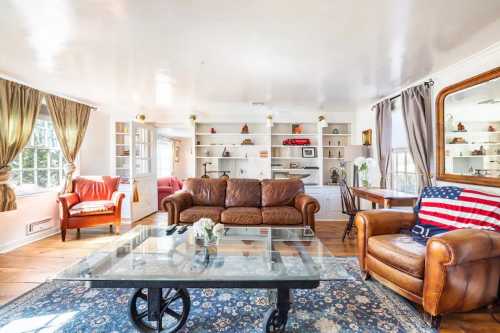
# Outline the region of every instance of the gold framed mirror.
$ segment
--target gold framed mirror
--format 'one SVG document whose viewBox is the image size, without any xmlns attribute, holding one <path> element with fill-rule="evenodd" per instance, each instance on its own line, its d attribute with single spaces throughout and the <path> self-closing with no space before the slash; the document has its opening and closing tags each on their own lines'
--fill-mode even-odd
<svg viewBox="0 0 500 333">
<path fill-rule="evenodd" d="M 494 69 L 447 87 L 440 91 L 437 97 L 436 104 L 437 140 L 437 151 L 436 162 L 437 180 L 488 186 L 500 186 L 500 66 Z"/>
</svg>

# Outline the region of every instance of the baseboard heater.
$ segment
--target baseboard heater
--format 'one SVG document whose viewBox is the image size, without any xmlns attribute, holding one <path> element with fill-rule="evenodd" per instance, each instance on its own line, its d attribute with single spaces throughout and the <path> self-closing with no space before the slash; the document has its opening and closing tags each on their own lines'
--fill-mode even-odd
<svg viewBox="0 0 500 333">
<path fill-rule="evenodd" d="M 26 226 L 26 236 L 42 232 L 43 231 L 50 229 L 53 225 L 52 221 L 52 217 L 48 217 L 41 219 L 42 220 L 32 222 L 27 225 Z"/>
</svg>

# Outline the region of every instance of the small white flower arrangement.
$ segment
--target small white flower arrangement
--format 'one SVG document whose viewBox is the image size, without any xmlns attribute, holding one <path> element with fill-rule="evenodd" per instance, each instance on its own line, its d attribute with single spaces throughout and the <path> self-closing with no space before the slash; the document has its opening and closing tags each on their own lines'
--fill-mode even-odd
<svg viewBox="0 0 500 333">
<path fill-rule="evenodd" d="M 220 223 L 216 223 L 209 218 L 202 218 L 193 224 L 193 229 L 196 238 L 205 240 L 207 242 L 214 242 L 216 239 L 221 237 L 224 230 L 224 225 Z"/>
</svg>

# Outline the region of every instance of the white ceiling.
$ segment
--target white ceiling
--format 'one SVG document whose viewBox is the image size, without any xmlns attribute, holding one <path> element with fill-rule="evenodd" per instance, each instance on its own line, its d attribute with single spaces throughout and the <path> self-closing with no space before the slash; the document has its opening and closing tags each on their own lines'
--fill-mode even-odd
<svg viewBox="0 0 500 333">
<path fill-rule="evenodd" d="M 42 89 L 84 100 L 101 106 L 104 110 L 134 114 L 140 111 L 157 115 L 157 120 L 166 121 L 169 116 L 197 112 L 229 112 L 234 106 L 262 102 L 274 107 L 299 106 L 316 111 L 352 111 L 356 105 L 372 101 L 424 76 L 470 55 L 500 40 L 500 0 L 377 0 L 211 0 L 144 1 L 130 0 L 0 0 L 0 73 Z"/>
</svg>

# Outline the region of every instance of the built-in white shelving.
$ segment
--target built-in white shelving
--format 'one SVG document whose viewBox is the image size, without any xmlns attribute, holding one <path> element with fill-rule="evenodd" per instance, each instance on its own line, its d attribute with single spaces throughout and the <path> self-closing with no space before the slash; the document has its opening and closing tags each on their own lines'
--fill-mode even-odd
<svg viewBox="0 0 500 333">
<path fill-rule="evenodd" d="M 196 123 L 193 132 L 194 139 L 193 149 L 197 177 L 205 175 L 205 167 L 210 177 L 216 177 L 226 172 L 233 178 L 284 178 L 297 177 L 310 186 L 329 186 L 332 168 L 339 168 L 343 161 L 344 147 L 351 143 L 351 123 L 331 123 L 326 127 L 322 128 L 315 122 L 295 124 L 288 123 L 276 123 L 270 128 L 263 123 L 248 123 L 248 133 L 241 133 L 244 123 Z M 299 141 L 293 140 L 309 139 L 308 144 L 301 145 Z M 250 144 L 244 144 L 244 140 L 251 140 Z M 300 129 L 294 131 L 298 124 Z"/>
</svg>

